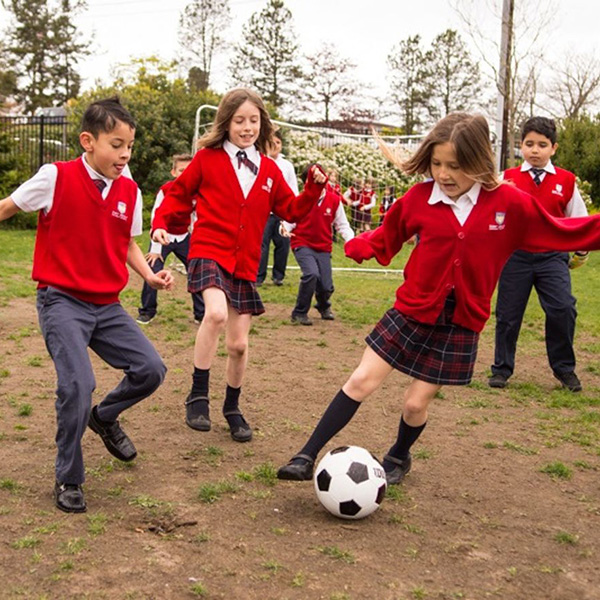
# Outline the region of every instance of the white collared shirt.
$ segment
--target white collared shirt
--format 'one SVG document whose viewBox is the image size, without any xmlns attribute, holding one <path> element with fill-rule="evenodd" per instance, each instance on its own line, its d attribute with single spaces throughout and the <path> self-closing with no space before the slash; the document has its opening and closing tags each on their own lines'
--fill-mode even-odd
<svg viewBox="0 0 600 600">
<path fill-rule="evenodd" d="M 461 225 L 464 225 L 473 208 L 477 203 L 479 194 L 481 190 L 481 184 L 476 182 L 472 187 L 455 201 L 451 199 L 445 194 L 442 191 L 438 184 L 434 182 L 434 186 L 427 204 L 433 205 L 440 202 L 449 205 L 452 209 L 454 214 Z"/>
<path fill-rule="evenodd" d="M 35 212 L 41 210 L 48 214 L 52 208 L 58 172 L 56 164 L 44 164 L 36 174 L 16 189 L 10 196 L 21 211 L 28 212 Z M 131 236 L 142 235 L 142 215 L 143 201 L 141 193 L 138 187 L 136 203 L 131 228 Z M 83 163 L 91 179 L 99 179 L 107 183 L 102 192 L 102 199 L 106 198 L 114 181 L 101 175 L 89 166 L 84 152 L 82 157 Z M 127 176 L 131 179 L 131 174 L 127 166 L 122 176 Z"/>
<path fill-rule="evenodd" d="M 578 189 L 577 184 L 574 185 L 573 194 L 566 207 L 564 213 L 564 217 L 574 217 L 587 216 L 588 212 L 582 197 Z M 556 174 L 555 168 L 551 161 L 548 161 L 544 168 L 544 172 L 539 175 L 540 181 L 543 181 L 547 173 Z M 521 172 L 528 172 L 533 179 L 534 175 L 531 171 L 532 165 L 526 161 L 524 161 L 521 166 Z"/>
<path fill-rule="evenodd" d="M 227 153 L 231 160 L 241 188 L 244 196 L 246 198 L 255 182 L 257 176 L 243 163 L 238 166 L 237 152 L 241 150 L 245 151 L 248 158 L 259 168 L 261 159 L 260 154 L 254 145 L 244 149 L 238 147 L 226 139 L 223 144 L 223 148 Z"/>
</svg>

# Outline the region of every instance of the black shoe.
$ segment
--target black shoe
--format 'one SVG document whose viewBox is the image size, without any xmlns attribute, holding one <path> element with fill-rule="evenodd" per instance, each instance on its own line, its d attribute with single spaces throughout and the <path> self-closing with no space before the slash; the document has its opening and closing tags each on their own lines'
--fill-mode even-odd
<svg viewBox="0 0 600 600">
<path fill-rule="evenodd" d="M 328 308 L 323 311 L 321 311 L 321 319 L 326 320 L 332 320 L 336 319 L 330 308 Z"/>
<path fill-rule="evenodd" d="M 555 378 L 559 380 L 563 388 L 567 389 L 572 392 L 580 392 L 582 389 L 582 385 L 577 375 L 573 372 L 562 374 L 554 373 Z"/>
<path fill-rule="evenodd" d="M 211 430 L 211 423 L 209 415 L 209 399 L 206 397 L 198 397 L 192 398 L 190 393 L 185 401 L 186 411 L 186 424 L 191 428 L 196 430 L 206 432 Z"/>
<path fill-rule="evenodd" d="M 394 457 L 390 455 L 385 455 L 383 460 L 394 464 L 395 465 L 391 471 L 385 471 L 387 484 L 390 485 L 395 485 L 401 483 L 411 469 L 412 463 L 411 455 L 409 454 L 407 458 L 403 460 Z"/>
<path fill-rule="evenodd" d="M 493 374 L 488 380 L 488 385 L 493 388 L 503 388 L 507 387 L 508 379 L 506 376 L 499 374 Z"/>
<path fill-rule="evenodd" d="M 306 315 L 292 315 L 291 320 L 292 323 L 296 324 L 300 324 L 306 326 L 312 326 L 313 324 L 312 320 Z"/>
<path fill-rule="evenodd" d="M 91 411 L 88 423 L 89 428 L 101 437 L 108 451 L 114 456 L 120 460 L 127 462 L 131 461 L 136 457 L 137 452 L 133 443 L 121 428 L 118 420 L 111 423 L 107 423 L 100 420 L 97 414 L 97 405 Z"/>
<path fill-rule="evenodd" d="M 230 427 L 230 433 L 233 440 L 241 443 L 250 441 L 252 438 L 252 430 L 248 423 L 247 423 L 239 409 L 222 412 Z M 232 417 L 231 421 L 228 417 Z"/>
<path fill-rule="evenodd" d="M 155 317 L 155 315 L 150 316 L 150 315 L 145 314 L 141 314 L 137 316 L 136 322 L 140 324 L 145 325 L 149 324 Z"/>
<path fill-rule="evenodd" d="M 279 279 L 273 279 L 273 284 L 276 286 L 282 286 L 283 284 L 283 280 Z"/>
<path fill-rule="evenodd" d="M 298 481 L 311 480 L 313 476 L 314 464 L 314 459 L 308 455 L 304 454 L 298 454 L 291 459 L 289 463 L 279 468 L 277 475 L 277 479 L 288 480 L 293 480 Z"/>
<path fill-rule="evenodd" d="M 68 513 L 81 513 L 86 512 L 87 509 L 81 485 L 61 483 L 57 481 L 55 484 L 53 493 L 56 506 L 61 510 Z"/>
</svg>

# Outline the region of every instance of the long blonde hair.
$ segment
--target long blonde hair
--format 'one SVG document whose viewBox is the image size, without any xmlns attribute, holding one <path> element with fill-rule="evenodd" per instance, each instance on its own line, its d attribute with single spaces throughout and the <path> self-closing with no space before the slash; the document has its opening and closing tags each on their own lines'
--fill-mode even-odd
<svg viewBox="0 0 600 600">
<path fill-rule="evenodd" d="M 449 114 L 438 122 L 422 141 L 418 149 L 409 159 L 404 161 L 386 144 L 380 138 L 378 141 L 383 154 L 397 167 L 409 174 L 431 175 L 431 161 L 434 145 L 450 142 L 454 145 L 457 161 L 462 171 L 487 190 L 495 189 L 501 184 L 496 168 L 496 164 L 490 140 L 489 127 L 487 121 L 483 116 L 459 112 Z"/>
<path fill-rule="evenodd" d="M 212 128 L 198 140 L 198 148 L 219 148 L 223 146 L 224 141 L 228 139 L 228 133 L 231 120 L 238 109 L 244 102 L 249 101 L 258 108 L 260 115 L 260 129 L 258 138 L 256 142 L 256 146 L 261 153 L 266 154 L 267 150 L 267 145 L 273 133 L 273 126 L 266 108 L 262 99 L 257 93 L 250 89 L 246 88 L 236 88 L 226 93 L 220 101 Z"/>
</svg>

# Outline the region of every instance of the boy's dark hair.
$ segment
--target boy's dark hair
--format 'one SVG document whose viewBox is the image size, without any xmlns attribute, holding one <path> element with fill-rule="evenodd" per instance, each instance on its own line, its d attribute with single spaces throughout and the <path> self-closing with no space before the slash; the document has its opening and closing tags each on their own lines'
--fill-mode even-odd
<svg viewBox="0 0 600 600">
<path fill-rule="evenodd" d="M 306 166 L 303 170 L 300 177 L 303 184 L 305 184 L 308 177 L 308 174 L 310 170 L 314 165 L 323 171 L 324 171 L 323 167 L 318 163 L 311 163 Z"/>
<path fill-rule="evenodd" d="M 136 124 L 132 116 L 122 104 L 117 96 L 94 102 L 88 106 L 82 118 L 81 131 L 90 132 L 96 139 L 100 133 L 109 133 L 113 131 L 119 121 L 129 125 L 132 129 L 136 129 Z"/>
<path fill-rule="evenodd" d="M 557 133 L 555 121 L 552 118 L 536 116 L 537 117 L 532 117 L 525 121 L 521 129 L 521 141 L 524 140 L 528 133 L 533 132 L 537 133 L 549 139 L 553 146 L 557 140 Z"/>
</svg>

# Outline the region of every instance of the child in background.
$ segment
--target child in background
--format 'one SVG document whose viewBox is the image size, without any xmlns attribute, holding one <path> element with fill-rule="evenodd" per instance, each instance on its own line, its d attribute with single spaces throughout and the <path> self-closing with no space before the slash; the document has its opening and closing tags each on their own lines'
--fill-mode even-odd
<svg viewBox="0 0 600 600">
<path fill-rule="evenodd" d="M 346 254 L 358 262 L 375 257 L 382 265 L 388 265 L 406 241 L 418 233 L 420 240 L 411 254 L 405 269 L 405 280 L 397 290 L 395 306 L 386 313 L 367 338 L 367 346 L 359 365 L 332 401 L 301 451 L 277 471 L 280 479 L 311 480 L 317 455 L 326 443 L 347 425 L 363 401 L 378 388 L 395 368 L 413 378 L 404 393 L 404 403 L 396 441 L 384 456 L 383 464 L 388 484 L 400 483 L 411 468 L 411 447 L 425 428 L 430 403 L 443 385 L 465 385 L 470 382 L 476 357 L 479 334 L 490 314 L 490 300 L 504 263 L 519 248 L 534 252 L 577 247 L 588 249 L 600 249 L 600 215 L 574 220 L 554 218 L 532 197 L 510 185 L 501 185 L 496 172 L 488 125 L 484 117 L 452 112 L 440 121 L 425 138 L 416 153 L 402 166 L 407 173 L 432 176 L 433 180 L 415 185 L 391 207 L 382 227 L 358 236 L 346 244 Z M 385 155 L 399 165 L 395 155 L 383 145 Z"/>
<path fill-rule="evenodd" d="M 373 187 L 374 183 L 372 179 L 368 179 L 363 188 L 358 206 L 358 210 L 357 214 L 359 222 L 359 230 L 362 232 L 371 230 L 372 216 L 371 210 L 376 206 L 377 197 Z"/>
<path fill-rule="evenodd" d="M 273 283 L 278 286 L 283 285 L 290 246 L 289 239 L 281 235 L 280 231 L 281 221 L 277 216 L 271 213 L 264 229 L 261 252 L 261 256 L 257 278 L 257 285 L 261 285 L 266 278 L 270 247 L 270 242 L 273 241 L 274 249 L 272 276 Z M 282 172 L 285 180 L 295 195 L 299 193 L 295 169 L 291 162 L 284 158 L 281 152 L 282 148 L 282 136 L 281 129 L 276 129 L 268 146 L 268 156 L 274 160 Z"/>
<path fill-rule="evenodd" d="M 182 262 L 187 272 L 191 218 L 193 211 L 181 223 L 172 226 L 172 230 L 168 232 L 170 243 L 164 246 L 151 240 L 149 250 L 145 257 L 153 272 L 157 273 L 162 269 L 168 257 L 172 252 Z M 145 282 L 141 294 L 141 301 L 142 305 L 138 310 L 137 322 L 144 325 L 150 323 L 157 314 L 157 291 Z M 171 174 L 174 179 L 178 177 L 191 162 L 192 156 L 188 154 L 173 155 Z M 202 319 L 204 314 L 204 306 L 200 294 L 192 294 L 194 318 L 198 324 Z M 162 186 L 157 194 L 151 215 L 151 222 L 156 211 L 162 202 L 165 194 L 174 181 L 170 180 Z"/>
<path fill-rule="evenodd" d="M 166 368 L 157 352 L 119 302 L 118 295 L 128 282 L 127 264 L 151 286 L 158 289 L 171 289 L 172 276 L 168 271 L 152 272 L 134 238 L 142 232 L 142 198 L 137 186 L 131 179 L 121 176 L 130 158 L 135 135 L 135 122 L 116 97 L 92 103 L 84 113 L 79 140 L 85 152 L 82 157 L 72 161 L 44 165 L 37 174 L 0 203 L 0 221 L 9 218 L 20 210 L 39 213 L 32 278 L 38 282 L 37 305 L 40 327 L 58 376 L 56 407 L 57 416 L 55 504 L 61 511 L 76 513 L 84 512 L 86 508 L 82 487 L 85 477 L 81 440 L 87 426 L 99 435 L 110 453 L 122 461 L 132 461 L 136 455 L 136 449 L 119 424 L 118 417 L 123 411 L 152 394 L 164 379 Z M 95 379 L 88 353 L 88 347 L 110 365 L 125 372 L 124 379 L 91 410 Z"/>
<path fill-rule="evenodd" d="M 342 197 L 341 188 L 338 178 L 338 173 L 335 169 L 331 169 L 327 172 L 328 178 L 328 186 L 329 190 L 341 197 Z"/>
<path fill-rule="evenodd" d="M 209 374 L 220 336 L 224 331 L 228 357 L 226 368 L 227 382 L 223 414 L 229 425 L 231 436 L 236 442 L 248 442 L 252 437 L 252 430 L 239 408 L 239 398 L 248 358 L 248 336 L 252 315 L 263 314 L 264 308 L 256 287 L 256 280 L 264 228 L 270 213 L 292 222 L 301 220 L 317 201 L 326 182 L 326 175 L 318 168 L 311 169 L 303 192 L 297 196 L 293 193 L 276 163 L 265 155 L 273 128 L 262 99 L 252 90 L 240 88 L 226 93 L 219 105 L 213 126 L 199 141 L 200 150 L 196 153 L 191 164 L 169 189 L 155 216 L 153 240 L 167 244 L 169 227 L 189 213 L 192 208 L 192 197 L 197 197 L 195 222 L 190 245 L 188 272 L 188 288 L 191 293 L 201 293 L 205 304 L 205 316 L 197 332 L 194 354 L 194 368 L 192 388 L 186 400 L 186 422 L 193 430 L 208 431 L 211 427 L 209 408 Z"/>
<path fill-rule="evenodd" d="M 360 204 L 363 187 L 364 183 L 362 179 L 356 179 L 354 182 L 343 195 L 344 203 L 350 207 L 350 225 L 355 232 L 358 231 L 359 223 L 358 207 Z"/>
<path fill-rule="evenodd" d="M 334 291 L 331 260 L 332 246 L 332 226 L 346 242 L 354 237 L 354 233 L 350 227 L 340 197 L 327 187 L 322 192 L 318 202 L 305 217 L 296 224 L 284 222 L 283 226 L 291 239 L 291 245 L 296 259 L 302 272 L 296 303 L 291 316 L 291 322 L 309 326 L 313 324 L 308 314 L 314 294 L 316 298 L 316 307 L 323 320 L 334 320 L 330 299 Z M 323 168 L 319 165 L 309 165 L 303 172 L 301 178 L 305 183 L 309 170 L 314 167 Z"/>
<path fill-rule="evenodd" d="M 588 258 L 588 252 L 576 252 L 571 261 L 567 252 L 530 253 L 524 250 L 517 250 L 506 263 L 499 280 L 496 307 L 495 354 L 489 385 L 495 388 L 504 388 L 514 371 L 516 347 L 524 313 L 526 309 L 532 287 L 536 289 L 541 306 L 545 314 L 545 338 L 548 360 L 555 378 L 559 380 L 563 387 L 573 392 L 582 391 L 581 383 L 575 371 L 576 362 L 573 347 L 576 317 L 576 300 L 572 295 L 569 268 L 582 265 Z M 522 166 L 505 171 L 504 179 L 513 183 L 520 189 L 534 196 L 551 215 L 558 217 L 574 217 L 587 216 L 587 210 L 577 188 L 575 175 L 552 165 L 551 158 L 558 148 L 556 126 L 553 120 L 545 117 L 532 117 L 524 123 L 521 134 L 521 149 L 524 160 Z"/>
<path fill-rule="evenodd" d="M 384 189 L 384 194 L 383 194 L 379 208 L 379 222 L 378 226 L 380 226 L 384 223 L 385 216 L 395 201 L 395 190 L 394 186 L 386 186 Z"/>
</svg>

